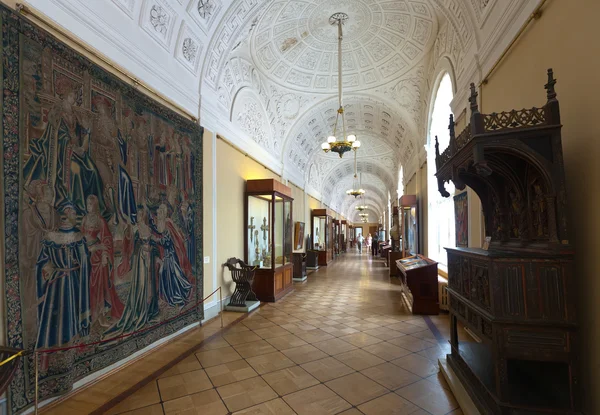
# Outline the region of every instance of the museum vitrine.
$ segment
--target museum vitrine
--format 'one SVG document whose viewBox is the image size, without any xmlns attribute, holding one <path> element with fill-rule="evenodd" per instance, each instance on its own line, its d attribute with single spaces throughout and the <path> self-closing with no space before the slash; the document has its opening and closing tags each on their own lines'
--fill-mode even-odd
<svg viewBox="0 0 600 415">
<path fill-rule="evenodd" d="M 435 315 L 439 314 L 438 283 L 438 276 L 437 262 L 434 261 L 421 255 L 412 255 L 412 256 L 396 260 L 395 265 L 399 271 L 398 276 L 401 282 L 401 285 L 411 305 L 413 314 L 431 314 Z"/>
<path fill-rule="evenodd" d="M 404 257 L 417 254 L 419 250 L 419 244 L 418 235 L 419 231 L 417 199 L 416 195 L 403 195 L 400 199 L 400 223 L 402 228 L 401 232 L 402 248 L 402 256 Z"/>
<path fill-rule="evenodd" d="M 341 222 L 341 226 L 340 241 L 341 252 L 347 252 L 347 243 L 348 225 L 346 220 L 342 220 Z"/>
<path fill-rule="evenodd" d="M 325 266 L 333 260 L 333 254 L 334 250 L 333 245 L 333 220 L 330 212 L 326 209 L 313 209 L 311 215 L 312 223 L 313 247 L 315 251 L 318 251 L 318 266 Z"/>
<path fill-rule="evenodd" d="M 292 240 L 293 236 L 292 221 L 292 204 L 291 189 L 273 179 L 263 179 L 246 181 L 245 216 L 245 259 L 247 264 L 256 266 L 256 275 L 253 285 L 253 289 L 260 301 L 274 302 L 286 294 L 293 290 Z"/>
<path fill-rule="evenodd" d="M 340 240 L 341 225 L 340 220 L 336 219 L 333 220 L 333 224 L 334 232 L 333 231 L 334 239 L 334 256 L 336 256 L 340 254 L 341 245 Z"/>
</svg>

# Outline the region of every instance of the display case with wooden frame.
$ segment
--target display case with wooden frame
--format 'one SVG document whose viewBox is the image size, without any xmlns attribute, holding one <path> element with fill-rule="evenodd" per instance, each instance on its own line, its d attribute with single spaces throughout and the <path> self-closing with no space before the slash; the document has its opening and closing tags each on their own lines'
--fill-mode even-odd
<svg viewBox="0 0 600 415">
<path fill-rule="evenodd" d="M 341 220 L 340 241 L 341 252 L 345 253 L 346 251 L 347 253 L 347 246 L 348 224 L 347 220 Z"/>
<path fill-rule="evenodd" d="M 418 212 L 417 199 L 416 195 L 403 195 L 400 199 L 400 220 L 402 228 L 401 232 L 402 238 L 402 257 L 406 257 L 417 254 L 419 250 L 419 231 Z"/>
<path fill-rule="evenodd" d="M 244 232 L 245 236 L 245 259 L 246 263 L 257 267 L 253 285 L 253 290 L 260 301 L 274 302 L 293 290 L 292 240 L 293 236 L 292 221 L 292 192 L 290 188 L 273 179 L 263 179 L 246 181 Z"/>
<path fill-rule="evenodd" d="M 325 209 L 313 209 L 311 213 L 313 245 L 314 250 L 318 251 L 318 266 L 327 266 L 333 259 L 333 220 L 329 210 Z"/>
<path fill-rule="evenodd" d="M 482 413 L 495 415 L 538 414 L 575 414 L 580 410 L 577 311 L 575 297 L 574 251 L 569 242 L 567 200 L 561 138 L 561 123 L 553 73 L 549 69 L 546 87 L 547 102 L 543 107 L 488 114 L 479 113 L 476 88 L 471 83 L 471 123 L 456 137 L 451 117 L 449 147 L 440 155 L 436 138 L 436 161 L 438 189 L 445 198 L 450 196 L 444 187 L 445 182 L 452 180 L 457 189 L 462 190 L 469 186 L 479 197 L 483 209 L 486 234 L 492 239 L 488 250 L 469 248 L 448 249 L 448 293 L 450 302 L 451 354 L 447 357 L 449 366 L 454 370 Z M 458 325 L 459 321 L 479 338 L 480 342 L 460 336 Z"/>
<path fill-rule="evenodd" d="M 395 265 L 399 271 L 399 278 L 403 289 L 411 305 L 413 314 L 418 314 L 435 315 L 439 314 L 438 283 L 438 275 L 437 262 L 434 261 L 421 255 L 416 255 L 396 260 Z"/>
<path fill-rule="evenodd" d="M 340 238 L 341 226 L 340 220 L 336 219 L 333 220 L 334 249 L 334 257 L 337 257 L 340 253 L 341 246 L 340 242 Z"/>
</svg>

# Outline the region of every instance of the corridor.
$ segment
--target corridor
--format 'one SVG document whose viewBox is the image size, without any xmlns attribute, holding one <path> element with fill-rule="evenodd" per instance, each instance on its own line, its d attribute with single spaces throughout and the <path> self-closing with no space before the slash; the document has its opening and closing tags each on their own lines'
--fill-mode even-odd
<svg viewBox="0 0 600 415">
<path fill-rule="evenodd" d="M 426 318 L 411 315 L 403 301 L 398 286 L 391 282 L 382 259 L 352 252 L 341 256 L 329 266 L 310 273 L 305 283 L 295 285 L 295 291 L 275 304 L 263 304 L 259 310 L 240 320 L 240 314 L 225 313 L 226 321 L 239 320 L 222 330 L 213 322 L 175 341 L 190 345 L 191 339 L 199 339 L 195 351 L 179 363 L 150 381 L 121 402 L 104 412 L 108 414 L 181 414 L 224 415 L 229 413 L 242 414 L 304 415 L 337 414 L 458 415 L 462 413 L 438 369 L 437 358 L 447 353 L 447 317 L 443 315 Z M 70 405 L 70 410 L 76 410 L 76 398 L 63 402 Z M 128 376 L 124 371 L 107 379 Z M 51 411 L 57 413 L 66 409 L 60 405 Z M 91 393 L 95 385 L 83 393 Z"/>
</svg>

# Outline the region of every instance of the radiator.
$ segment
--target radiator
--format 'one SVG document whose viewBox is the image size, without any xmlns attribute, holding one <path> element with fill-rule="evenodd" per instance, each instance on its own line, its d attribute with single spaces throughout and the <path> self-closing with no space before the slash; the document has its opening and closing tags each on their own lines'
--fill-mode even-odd
<svg viewBox="0 0 600 415">
<path fill-rule="evenodd" d="M 439 306 L 440 310 L 443 310 L 448 311 L 449 309 L 449 305 L 447 289 L 448 281 L 438 276 L 438 290 Z"/>
</svg>

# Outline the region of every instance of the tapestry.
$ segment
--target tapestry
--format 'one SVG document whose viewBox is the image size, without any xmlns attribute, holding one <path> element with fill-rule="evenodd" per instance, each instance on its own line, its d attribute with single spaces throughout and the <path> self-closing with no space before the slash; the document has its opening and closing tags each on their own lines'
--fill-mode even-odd
<svg viewBox="0 0 600 415">
<path fill-rule="evenodd" d="M 196 307 L 202 298 L 202 128 L 145 96 L 12 11 L 1 6 L 2 32 L 2 142 L 7 322 L 8 346 L 30 350 L 44 350 L 89 345 L 40 356 L 39 399 L 43 400 L 69 391 L 74 382 L 122 359 L 160 339 L 202 319 L 203 307 Z M 10 386 L 10 403 L 13 414 L 31 405 L 34 398 L 35 366 L 32 354 L 23 359 Z"/>
<path fill-rule="evenodd" d="M 456 243 L 456 247 L 468 247 L 468 199 L 467 192 L 464 192 L 454 196 L 455 225 Z"/>
</svg>

